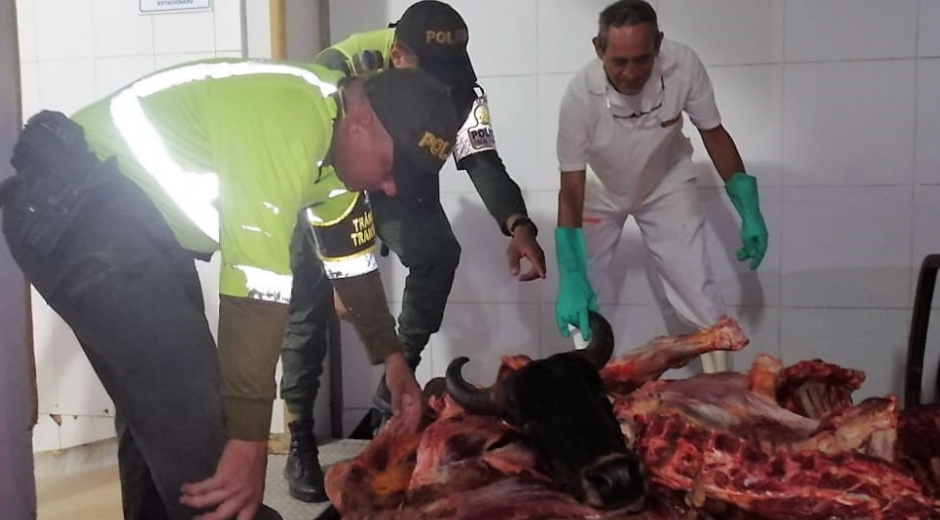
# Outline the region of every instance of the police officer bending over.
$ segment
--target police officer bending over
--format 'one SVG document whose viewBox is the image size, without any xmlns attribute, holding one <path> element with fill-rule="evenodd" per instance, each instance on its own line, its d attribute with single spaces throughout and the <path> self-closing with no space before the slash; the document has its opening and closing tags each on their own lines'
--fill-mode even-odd
<svg viewBox="0 0 940 520">
<path fill-rule="evenodd" d="M 21 270 L 56 312 L 70 325 L 116 407 L 123 506 L 126 519 L 221 519 L 280 518 L 261 504 L 277 364 L 291 289 L 289 245 L 300 208 L 309 208 L 329 253 L 343 259 L 325 262 L 334 287 L 348 305 L 372 362 L 385 364 L 395 414 L 410 428 L 416 427 L 421 414 L 420 390 L 402 354 L 374 260 L 370 210 L 361 190 L 376 190 L 391 198 L 435 179 L 444 160 L 425 143 L 429 138 L 451 143 L 459 125 L 446 87 L 420 71 L 393 71 L 336 85 L 341 76 L 321 66 L 213 59 L 152 74 L 69 117 L 44 110 L 30 120 L 16 146 L 12 162 L 18 173 L 1 188 L 4 235 Z M 219 339 L 217 348 L 207 322 L 193 257 L 206 258 L 221 251 Z M 354 229 L 362 231 L 361 240 L 338 240 Z M 393 162 L 410 164 L 411 168 L 392 171 Z"/>
<path fill-rule="evenodd" d="M 519 186 L 509 177 L 498 153 L 486 101 L 467 52 L 468 28 L 461 16 L 447 3 L 421 0 L 408 8 L 394 27 L 357 34 L 321 52 L 314 61 L 349 76 L 373 74 L 376 70 L 421 68 L 448 85 L 461 122 L 465 120 L 452 150 L 440 149 L 442 159 L 452 154 L 458 169 L 466 170 L 490 214 L 494 217 L 502 233 L 511 237 L 507 250 L 510 272 L 524 281 L 545 277 L 544 254 L 536 239 L 537 228 L 529 218 Z M 370 193 L 378 235 L 408 269 L 398 329 L 408 363 L 415 370 L 431 335 L 439 330 L 461 251 L 439 199 L 439 185 L 437 177 L 413 198 L 389 197 L 381 193 Z M 327 310 L 334 305 L 331 287 L 316 264 L 315 247 L 300 225 L 292 246 L 292 265 L 295 276 L 306 281 L 294 285 L 289 323 L 283 344 L 281 394 L 287 406 L 292 441 L 285 473 L 292 496 L 305 502 L 326 500 L 313 430 L 313 408 L 327 347 Z M 388 410 L 388 392 L 382 382 L 374 399 L 376 424 L 380 424 Z M 520 260 L 525 257 L 532 267 L 520 275 Z"/>
</svg>

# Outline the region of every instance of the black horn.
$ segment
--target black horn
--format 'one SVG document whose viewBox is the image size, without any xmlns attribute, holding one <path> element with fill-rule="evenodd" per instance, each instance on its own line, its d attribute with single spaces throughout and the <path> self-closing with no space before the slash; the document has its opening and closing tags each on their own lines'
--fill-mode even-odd
<svg viewBox="0 0 940 520">
<path fill-rule="evenodd" d="M 590 340 L 585 349 L 576 352 L 588 360 L 599 370 L 605 366 L 612 356 L 614 347 L 614 337 L 610 323 L 599 313 L 589 310 Z"/>
<path fill-rule="evenodd" d="M 501 411 L 494 401 L 489 388 L 477 388 L 466 381 L 463 377 L 461 372 L 462 366 L 470 360 L 466 357 L 459 357 L 451 361 L 446 371 L 446 383 L 447 389 L 454 401 L 469 412 L 478 414 L 499 415 Z"/>
</svg>

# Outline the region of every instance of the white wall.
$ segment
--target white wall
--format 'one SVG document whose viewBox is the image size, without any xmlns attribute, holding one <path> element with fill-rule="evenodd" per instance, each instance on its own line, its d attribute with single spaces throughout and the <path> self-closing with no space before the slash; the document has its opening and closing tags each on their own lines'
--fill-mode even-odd
<svg viewBox="0 0 940 520">
<path fill-rule="evenodd" d="M 750 172 L 759 177 L 763 211 L 770 231 L 770 249 L 757 274 L 732 259 L 738 244 L 737 216 L 718 185 L 696 134 L 696 161 L 702 165 L 701 192 L 709 218 L 709 256 L 730 309 L 751 334 L 752 343 L 734 362 L 744 368 L 759 351 L 781 356 L 787 364 L 814 356 L 867 371 L 868 379 L 858 396 L 900 392 L 913 288 L 921 258 L 939 249 L 936 231 L 940 216 L 940 95 L 940 0 L 659 0 L 655 1 L 666 36 L 694 46 L 709 69 L 725 124 L 736 141 Z M 419 372 L 422 380 L 442 374 L 450 358 L 470 354 L 469 376 L 488 383 L 495 374 L 499 353 L 544 355 L 569 347 L 555 329 L 554 302 L 557 283 L 552 235 L 555 218 L 558 177 L 554 146 L 559 99 L 573 72 L 593 57 L 590 39 L 606 0 L 450 0 L 470 25 L 470 52 L 489 97 L 500 151 L 542 230 L 541 241 L 549 257 L 549 280 L 522 285 L 513 281 L 504 267 L 505 238 L 499 234 L 466 175 L 448 163 L 443 172 L 443 203 L 464 251 L 441 332 L 434 336 Z M 618 297 L 601 305 L 614 322 L 620 351 L 635 347 L 666 330 L 644 274 L 645 259 L 635 227 L 629 227 L 621 244 Z M 354 31 L 378 28 L 401 15 L 410 0 L 334 0 L 331 4 L 331 36 L 336 42 Z M 374 382 L 381 372 L 368 368 L 358 345 L 345 347 L 344 370 L 347 430 L 368 406 L 374 385 L 359 384 L 370 376 Z M 381 266 L 397 314 L 405 271 L 394 259 Z M 940 348 L 928 353 L 928 372 L 934 372 Z M 936 317 L 931 339 L 940 336 Z"/>
<path fill-rule="evenodd" d="M 216 56 L 241 56 L 242 50 L 241 8 L 239 0 L 214 0 L 212 12 L 139 15 L 137 0 L 17 0 L 24 120 L 42 109 L 52 109 L 70 113 L 144 74 L 180 62 Z M 57 450 L 113 437 L 113 406 L 70 330 L 34 290 L 32 312 L 38 385 L 39 417 L 33 436 L 33 451 Z M 209 290 L 205 291 L 210 323 L 216 322 L 218 300 L 212 266 L 203 263 L 200 272 Z"/>
</svg>

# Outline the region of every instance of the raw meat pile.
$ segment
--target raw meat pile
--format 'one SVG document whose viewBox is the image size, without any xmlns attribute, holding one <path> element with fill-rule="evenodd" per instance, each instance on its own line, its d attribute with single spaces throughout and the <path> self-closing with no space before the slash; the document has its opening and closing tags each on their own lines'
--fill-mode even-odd
<svg viewBox="0 0 940 520">
<path fill-rule="evenodd" d="M 418 433 L 404 434 L 393 419 L 357 458 L 328 468 L 327 487 L 331 503 L 345 519 L 482 519 L 501 520 L 539 518 L 653 519 L 660 518 L 712 519 L 725 518 L 803 519 L 830 518 L 940 518 L 940 408 L 932 406 L 900 411 L 894 395 L 853 403 L 851 395 L 864 381 L 864 373 L 812 359 L 784 368 L 778 359 L 760 354 L 748 372 L 702 375 L 671 381 L 658 379 L 666 370 L 680 366 L 711 350 L 741 350 L 748 342 L 737 323 L 725 317 L 712 328 L 692 335 L 660 338 L 611 360 L 601 371 L 626 443 L 641 459 L 646 491 L 642 501 L 617 510 L 598 510 L 579 502 L 552 478 L 550 469 L 519 431 L 496 416 L 468 414 L 447 393 L 441 379 L 433 380 L 425 389 L 429 404 L 426 421 Z M 500 370 L 516 370 L 531 361 L 525 356 L 506 357 Z"/>
</svg>

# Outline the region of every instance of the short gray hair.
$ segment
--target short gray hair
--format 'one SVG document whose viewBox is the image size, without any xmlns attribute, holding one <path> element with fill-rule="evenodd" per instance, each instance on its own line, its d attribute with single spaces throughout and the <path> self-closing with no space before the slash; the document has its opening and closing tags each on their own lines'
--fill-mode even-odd
<svg viewBox="0 0 940 520">
<path fill-rule="evenodd" d="M 651 23 L 654 29 L 658 34 L 659 30 L 657 14 L 653 7 L 647 2 L 643 0 L 620 0 L 605 8 L 600 14 L 599 19 L 598 45 L 602 49 L 606 49 L 608 42 L 607 37 L 610 27 L 619 27 Z"/>
</svg>

